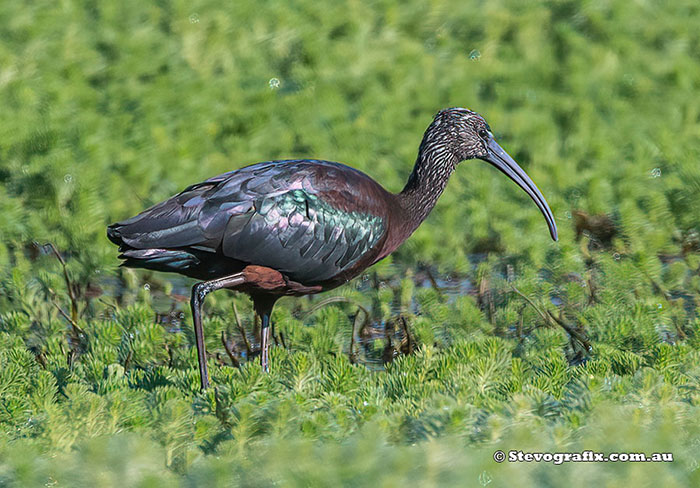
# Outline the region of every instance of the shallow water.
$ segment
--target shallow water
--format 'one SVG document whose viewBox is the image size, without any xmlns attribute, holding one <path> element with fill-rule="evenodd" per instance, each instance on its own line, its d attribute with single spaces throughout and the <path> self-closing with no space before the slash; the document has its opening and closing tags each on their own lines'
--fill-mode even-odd
<svg viewBox="0 0 700 488">
<path fill-rule="evenodd" d="M 139 293 L 146 293 L 155 313 L 154 320 L 171 333 L 178 333 L 191 326 L 189 315 L 189 299 L 192 285 L 197 281 L 178 275 L 136 270 L 138 274 L 143 273 L 144 280 L 137 289 L 125 287 L 121 279 L 115 276 L 104 277 L 98 284 L 105 298 L 119 302 L 132 300 Z M 398 300 L 393 300 L 391 310 L 391 317 L 388 321 L 370 317 L 365 321 L 362 312 L 356 320 L 354 335 L 354 360 L 373 369 L 381 369 L 397 355 L 402 342 L 406 341 L 406 329 L 401 322 L 402 310 Z M 411 275 L 416 289 L 432 288 L 438 290 L 447 303 L 452 303 L 460 296 L 477 292 L 468 276 L 456 274 L 440 274 L 437 269 L 423 266 L 416 270 L 393 264 L 382 275 L 390 277 L 381 281 L 371 270 L 351 281 L 348 285 L 371 296 L 377 289 L 387 287 L 398 292 L 402 281 L 407 275 Z M 249 359 L 245 342 L 239 332 L 227 339 L 242 361 Z M 258 333 L 249 325 L 245 332 L 251 348 L 251 357 L 257 357 L 259 345 Z M 316 302 L 341 295 L 335 289 L 321 294 L 295 299 Z M 310 304 L 293 314 L 300 320 L 309 321 L 306 317 Z M 420 308 L 414 292 L 410 306 L 411 313 L 420 314 Z M 484 259 L 483 255 L 475 255 L 472 261 L 474 268 Z M 283 345 L 284 338 L 276 334 L 273 341 L 278 345 Z M 372 309 L 365 303 L 367 310 Z"/>
</svg>

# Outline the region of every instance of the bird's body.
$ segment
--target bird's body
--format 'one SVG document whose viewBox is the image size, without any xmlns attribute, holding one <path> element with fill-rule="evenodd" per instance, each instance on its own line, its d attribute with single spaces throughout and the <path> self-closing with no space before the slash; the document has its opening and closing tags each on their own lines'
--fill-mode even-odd
<svg viewBox="0 0 700 488">
<path fill-rule="evenodd" d="M 155 206 L 133 218 L 111 227 L 108 232 L 111 239 L 123 246 L 122 256 L 128 266 L 175 272 L 199 279 L 208 280 L 242 271 L 248 265 L 267 267 L 278 271 L 294 285 L 278 290 L 278 294 L 295 295 L 299 286 L 325 291 L 345 283 L 367 267 L 392 252 L 402 240 L 398 227 L 390 226 L 391 218 L 405 220 L 399 200 L 362 172 L 335 162 L 312 160 L 284 160 L 259 163 L 206 180 Z"/>
<path fill-rule="evenodd" d="M 414 169 L 403 191 L 394 195 L 364 173 L 339 163 L 316 160 L 287 160 L 258 163 L 214 177 L 195 185 L 128 220 L 108 226 L 108 238 L 120 246 L 123 265 L 178 273 L 204 281 L 193 288 L 192 303 L 203 388 L 209 386 L 201 320 L 201 305 L 207 293 L 222 288 L 233 288 L 250 294 L 263 323 L 262 363 L 267 370 L 267 345 L 269 341 L 269 316 L 276 300 L 283 295 L 304 295 L 329 290 L 345 283 L 395 250 L 427 217 L 446 185 L 450 175 L 461 160 L 479 157 L 487 160 L 507 174 L 530 194 L 547 218 L 552 236 L 556 240 L 556 226 L 544 199 L 529 178 L 495 142 L 481 116 L 464 109 L 449 109 L 439 112 L 425 134 Z"/>
</svg>

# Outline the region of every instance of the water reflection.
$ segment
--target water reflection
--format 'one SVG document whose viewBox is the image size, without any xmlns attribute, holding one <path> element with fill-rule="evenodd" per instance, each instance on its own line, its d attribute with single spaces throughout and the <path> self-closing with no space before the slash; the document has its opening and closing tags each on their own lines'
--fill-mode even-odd
<svg viewBox="0 0 700 488">
<path fill-rule="evenodd" d="M 311 325 L 318 319 L 313 317 L 316 307 L 328 305 L 343 306 L 350 316 L 353 330 L 348 330 L 346 349 L 352 360 L 374 369 L 381 369 L 398 355 L 410 353 L 416 343 L 402 314 L 421 314 L 421 307 L 417 298 L 421 293 L 412 293 L 408 306 L 399 299 L 403 280 L 410 277 L 416 290 L 435 289 L 444 303 L 451 304 L 461 296 L 476 293 L 473 283 L 467 276 L 456 273 L 442 274 L 436 268 L 424 265 L 415 267 L 393 264 L 381 268 L 381 275 L 372 269 L 339 289 L 314 296 L 295 298 L 294 318 Z M 148 280 L 135 290 L 126 288 L 124 280 L 112 277 L 101 280 L 100 285 L 106 295 L 114 297 L 119 304 L 145 299 L 155 312 L 155 321 L 171 333 L 189 331 L 188 315 L 190 290 L 195 281 L 179 275 L 154 273 L 150 272 L 143 278 Z M 259 325 L 249 317 L 236 311 L 236 330 L 222 337 L 222 342 L 229 351 L 235 351 L 242 361 L 258 357 L 260 336 Z M 391 300 L 389 318 L 382 318 L 382 313 L 375 309 L 378 293 L 387 289 L 391 290 L 395 299 Z M 273 339 L 276 345 L 286 347 L 284 334 L 273 330 Z M 473 255 L 472 260 L 473 270 L 487 256 Z M 362 292 L 360 299 L 346 297 L 348 289 Z M 242 323 L 249 324 L 244 329 Z"/>
</svg>

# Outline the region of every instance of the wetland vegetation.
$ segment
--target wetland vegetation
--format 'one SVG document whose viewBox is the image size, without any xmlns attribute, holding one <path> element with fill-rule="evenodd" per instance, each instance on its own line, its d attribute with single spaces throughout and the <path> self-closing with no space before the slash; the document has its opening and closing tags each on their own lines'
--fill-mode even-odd
<svg viewBox="0 0 700 488">
<path fill-rule="evenodd" d="M 700 5 L 695 1 L 545 1 L 328 2 L 322 10 L 316 2 L 121 1 L 5 2 L 0 17 L 0 486 L 215 486 L 442 485 L 483 486 L 684 486 L 700 486 L 700 29 Z M 312 157 L 340 161 L 363 170 L 392 191 L 399 191 L 412 166 L 423 131 L 438 108 L 463 105 L 484 114 L 504 148 L 524 167 L 548 199 L 559 225 L 560 242 L 552 243 L 538 208 L 512 182 L 480 160 L 461 164 L 429 219 L 398 251 L 343 288 L 311 298 L 281 300 L 273 313 L 277 346 L 271 351 L 272 373 L 263 375 L 256 361 L 256 328 L 249 299 L 223 291 L 208 297 L 205 325 L 213 388 L 201 394 L 187 295 L 191 282 L 169 275 L 117 268 L 116 250 L 106 238 L 105 227 L 208 177 L 265 159 Z M 674 453 L 673 463 L 495 463 L 492 454 L 497 450 Z"/>
</svg>

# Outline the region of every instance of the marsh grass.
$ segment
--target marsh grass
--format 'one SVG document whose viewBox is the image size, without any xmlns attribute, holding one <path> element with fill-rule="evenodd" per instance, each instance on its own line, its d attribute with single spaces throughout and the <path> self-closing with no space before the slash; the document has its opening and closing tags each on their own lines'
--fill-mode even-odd
<svg viewBox="0 0 700 488">
<path fill-rule="evenodd" d="M 568 486 L 697 486 L 700 482 L 700 316 L 700 131 L 700 8 L 696 2 L 542 2 L 330 2 L 321 10 L 311 2 L 2 2 L 0 22 L 0 486 L 283 485 Z M 346 286 L 320 297 L 282 300 L 273 315 L 278 346 L 272 350 L 272 373 L 264 376 L 255 360 L 257 337 L 249 301 L 224 291 L 208 298 L 205 325 L 214 389 L 200 394 L 186 294 L 190 283 L 171 276 L 116 268 L 116 251 L 105 237 L 105 224 L 123 219 L 201 179 L 260 160 L 309 156 L 347 162 L 398 192 L 412 165 L 422 132 L 438 108 L 465 105 L 485 114 L 501 143 L 524 166 L 546 196 L 559 222 L 560 242 L 553 244 L 534 205 L 506 179 L 479 161 L 462 164 L 429 220 L 392 256 Z M 674 463 L 496 464 L 494 450 L 674 452 Z"/>
</svg>

